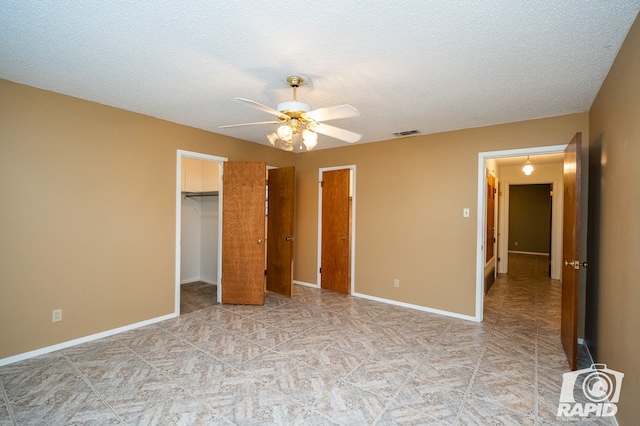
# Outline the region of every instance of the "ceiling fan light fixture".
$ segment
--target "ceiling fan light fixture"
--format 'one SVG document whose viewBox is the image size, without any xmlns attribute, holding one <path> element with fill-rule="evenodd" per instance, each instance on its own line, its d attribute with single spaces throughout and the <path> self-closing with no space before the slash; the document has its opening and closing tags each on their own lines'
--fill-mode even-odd
<svg viewBox="0 0 640 426">
<path fill-rule="evenodd" d="M 317 142 L 318 134 L 308 129 L 306 129 L 302 131 L 302 141 L 307 151 L 308 151 L 312 149 L 317 145 Z"/>
<path fill-rule="evenodd" d="M 292 127 L 288 124 L 282 124 L 276 131 L 278 137 L 283 141 L 290 141 L 292 140 L 293 132 L 294 134 Z"/>
<path fill-rule="evenodd" d="M 528 176 L 531 175 L 534 169 L 534 168 L 529 159 L 529 156 L 527 156 L 527 160 L 523 168 L 523 170 L 524 174 Z"/>
<path fill-rule="evenodd" d="M 275 131 L 271 133 L 266 135 L 267 138 L 271 145 L 275 147 L 277 142 L 279 141 L 279 138 L 276 132 Z"/>
<path fill-rule="evenodd" d="M 270 124 L 276 124 L 280 126 L 274 131 L 265 135 L 271 146 L 278 147 L 286 151 L 292 151 L 296 146 L 301 150 L 311 150 L 318 144 L 318 133 L 349 143 L 354 143 L 360 140 L 361 134 L 322 123 L 325 121 L 355 117 L 359 115 L 358 110 L 347 104 L 330 107 L 319 108 L 312 110 L 309 104 L 297 101 L 297 89 L 305 80 L 299 76 L 290 76 L 286 79 L 293 91 L 293 100 L 279 103 L 276 110 L 269 107 L 248 99 L 236 97 L 235 99 L 243 102 L 256 109 L 275 115 L 276 120 L 219 126 L 221 128 L 228 128 L 253 125 Z"/>
</svg>

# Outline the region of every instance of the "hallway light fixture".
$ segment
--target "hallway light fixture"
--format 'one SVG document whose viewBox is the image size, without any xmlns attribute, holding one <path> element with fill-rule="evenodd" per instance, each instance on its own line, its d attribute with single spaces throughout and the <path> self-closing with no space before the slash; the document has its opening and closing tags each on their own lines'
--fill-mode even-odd
<svg viewBox="0 0 640 426">
<path fill-rule="evenodd" d="M 529 156 L 527 156 L 527 160 L 522 170 L 523 170 L 524 174 L 528 176 L 531 175 L 534 169 L 534 168 L 529 159 Z"/>
</svg>

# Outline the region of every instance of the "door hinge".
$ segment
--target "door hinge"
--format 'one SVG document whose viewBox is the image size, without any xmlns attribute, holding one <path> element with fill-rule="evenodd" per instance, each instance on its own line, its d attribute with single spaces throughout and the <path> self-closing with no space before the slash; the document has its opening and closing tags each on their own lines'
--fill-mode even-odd
<svg viewBox="0 0 640 426">
<path fill-rule="evenodd" d="M 264 276 L 267 276 L 267 269 L 265 269 L 264 272 Z"/>
<path fill-rule="evenodd" d="M 323 186 L 323 181 L 318 182 L 320 183 L 321 189 Z"/>
<path fill-rule="evenodd" d="M 322 273 L 321 268 L 320 266 L 319 271 L 319 273 Z"/>
</svg>

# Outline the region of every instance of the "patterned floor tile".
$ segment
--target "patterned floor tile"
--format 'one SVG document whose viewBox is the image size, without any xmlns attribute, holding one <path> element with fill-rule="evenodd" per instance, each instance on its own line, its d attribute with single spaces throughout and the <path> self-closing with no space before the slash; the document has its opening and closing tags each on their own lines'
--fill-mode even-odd
<svg viewBox="0 0 640 426">
<path fill-rule="evenodd" d="M 218 411 L 212 409 L 198 399 L 186 394 L 179 394 L 148 409 L 134 416 L 129 416 L 129 424 L 152 425 L 165 425 L 169 426 L 178 425 L 196 425 L 233 424 L 225 419 Z"/>
<path fill-rule="evenodd" d="M 338 378 L 324 371 L 309 367 L 305 364 L 298 364 L 293 368 L 278 376 L 269 386 L 291 397 L 306 406 L 314 403 L 328 393 L 338 382 Z"/>
<path fill-rule="evenodd" d="M 533 415 L 535 414 L 535 386 L 531 383 L 525 383 L 513 381 L 498 373 L 479 373 L 475 376 L 471 389 L 471 394 L 477 397 L 490 402 L 499 404 L 504 407 Z"/>
<path fill-rule="evenodd" d="M 16 403 L 13 408 L 17 424 L 21 425 L 70 424 L 96 424 L 113 425 L 122 424 L 121 419 L 89 389 L 82 391 L 58 387 L 53 392 L 49 392 L 29 401 L 22 400 Z"/>
<path fill-rule="evenodd" d="M 534 384 L 536 375 L 536 366 L 534 362 L 527 363 L 507 357 L 484 357 L 479 366 L 478 373 L 496 374 L 511 381 L 529 384 Z"/>
<path fill-rule="evenodd" d="M 304 412 L 305 408 L 298 402 L 284 394 L 276 390 L 269 388 L 261 388 L 256 392 L 247 396 L 234 406 L 230 412 L 225 414 L 228 419 L 236 425 L 255 425 L 259 424 L 272 425 L 285 425 L 291 423 Z"/>
<path fill-rule="evenodd" d="M 220 347 L 224 347 L 238 339 L 238 336 L 232 334 L 222 329 L 216 327 L 208 326 L 201 329 L 202 332 L 187 340 L 193 345 L 206 352 L 209 352 Z"/>
<path fill-rule="evenodd" d="M 240 337 L 235 337 L 237 338 L 228 341 L 222 346 L 218 346 L 211 350 L 210 353 L 217 358 L 225 362 L 236 366 L 253 358 L 268 350 L 265 348 Z"/>
<path fill-rule="evenodd" d="M 453 424 L 447 421 L 434 418 L 422 411 L 416 410 L 412 408 L 395 403 L 391 403 L 377 420 L 375 424 L 382 426 L 410 425 L 415 426 L 421 425 L 444 426 L 448 426 Z"/>
<path fill-rule="evenodd" d="M 330 390 L 330 392 L 314 405 L 314 409 L 323 413 L 338 424 L 355 425 L 361 425 L 372 424 L 384 409 L 388 400 L 378 395 L 368 392 L 348 383 L 339 383 Z"/>
<path fill-rule="evenodd" d="M 4 397 L 0 401 L 0 426 L 12 426 L 14 423 L 9 412 L 9 410 L 4 401 Z"/>
<path fill-rule="evenodd" d="M 225 415 L 231 412 L 234 406 L 250 395 L 258 393 L 265 385 L 257 379 L 244 373 L 237 369 L 229 369 L 214 379 L 207 383 L 200 383 L 196 386 L 189 387 L 189 391 L 199 398 L 209 406 Z"/>
<path fill-rule="evenodd" d="M 362 359 L 357 356 L 341 350 L 333 346 L 328 346 L 316 351 L 310 352 L 301 358 L 303 362 L 313 368 L 321 370 L 337 378 L 342 378 L 356 369 L 361 364 Z"/>
<path fill-rule="evenodd" d="M 307 409 L 290 424 L 293 426 L 336 426 L 342 424 L 333 420 L 319 412 L 311 409 Z"/>
<path fill-rule="evenodd" d="M 468 387 L 471 381 L 474 371 L 473 369 L 461 366 L 453 362 L 423 361 L 415 370 L 412 375 L 420 381 L 434 387 L 447 387 L 461 391 L 465 391 Z"/>
<path fill-rule="evenodd" d="M 547 278 L 537 256 L 509 255 L 509 275 L 499 275 L 485 298 L 485 321 L 480 324 L 318 289 L 295 285 L 292 299 L 266 293 L 264 306 L 216 305 L 158 323 L 13 364 L 0 367 L 0 425 L 13 424 L 9 410 L 19 418 L 18 424 L 48 423 L 73 424 L 268 424 L 279 423 L 300 425 L 489 424 L 555 424 L 562 374 L 569 370 L 559 338 L 560 284 Z M 588 419 L 584 424 L 607 424 L 600 420 Z"/>
<path fill-rule="evenodd" d="M 385 398 L 392 397 L 403 384 L 409 376 L 409 372 L 396 369 L 386 364 L 367 359 L 358 368 L 345 378 L 346 381 L 359 387 L 365 390 L 379 395 Z"/>
<path fill-rule="evenodd" d="M 394 403 L 400 406 L 408 407 L 426 414 L 430 418 L 434 418 L 442 422 L 447 422 L 453 424 L 460 409 L 464 396 L 464 392 L 462 391 L 442 386 L 438 386 L 428 381 L 418 377 L 413 377 L 404 384 L 394 399 Z"/>
<path fill-rule="evenodd" d="M 476 425 L 480 426 L 491 425 L 536 425 L 536 420 L 534 415 L 515 411 L 500 405 L 491 403 L 479 398 L 473 396 L 468 398 L 461 411 L 458 421 L 460 425 Z"/>
<path fill-rule="evenodd" d="M 67 360 L 63 358 L 50 364 L 33 363 L 33 368 L 25 370 L 23 369 L 4 369 L 1 378 L 9 403 L 14 403 L 31 399 L 39 401 L 45 400 L 50 393 L 54 394 L 59 391 L 61 387 L 65 387 L 70 391 L 84 392 L 88 389 L 86 384 L 79 376 L 76 371 Z M 28 402 L 25 404 L 33 406 L 37 404 Z"/>
<path fill-rule="evenodd" d="M 288 357 L 280 353 L 272 351 L 267 351 L 244 363 L 238 367 L 246 374 L 266 384 L 274 381 L 283 375 L 289 372 L 301 363 L 301 361 Z"/>
<path fill-rule="evenodd" d="M 182 387 L 189 389 L 196 389 L 208 386 L 220 376 L 224 375 L 227 371 L 235 369 L 231 365 L 223 362 L 211 356 L 203 354 L 197 357 L 191 358 L 179 364 L 169 367 L 163 371 L 164 375 L 170 378 L 172 382 Z"/>
<path fill-rule="evenodd" d="M 287 341 L 296 336 L 296 334 L 271 326 L 265 326 L 250 334 L 243 336 L 249 341 L 264 347 L 271 349 Z"/>
</svg>

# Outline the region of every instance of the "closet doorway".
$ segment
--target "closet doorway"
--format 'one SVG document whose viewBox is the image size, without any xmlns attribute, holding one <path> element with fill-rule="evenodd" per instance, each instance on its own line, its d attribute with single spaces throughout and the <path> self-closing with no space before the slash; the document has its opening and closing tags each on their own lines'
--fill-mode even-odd
<svg viewBox="0 0 640 426">
<path fill-rule="evenodd" d="M 228 159 L 200 153 L 178 150 L 177 159 L 176 234 L 176 270 L 175 313 L 183 314 L 207 307 L 217 303 L 221 300 L 219 280 L 221 275 L 221 219 L 222 207 L 220 202 L 221 188 L 222 163 Z"/>
</svg>

